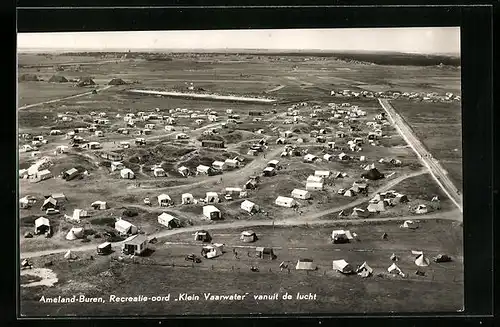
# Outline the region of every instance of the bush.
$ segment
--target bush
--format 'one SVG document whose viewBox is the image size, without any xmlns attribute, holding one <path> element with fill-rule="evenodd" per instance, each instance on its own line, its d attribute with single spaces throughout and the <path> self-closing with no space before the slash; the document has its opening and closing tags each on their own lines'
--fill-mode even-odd
<svg viewBox="0 0 500 327">
<path fill-rule="evenodd" d="M 106 225 L 112 227 L 114 227 L 115 219 L 110 217 L 102 217 L 100 218 L 95 218 L 90 221 L 93 225 Z"/>
<path fill-rule="evenodd" d="M 35 223 L 35 220 L 39 217 L 37 216 L 32 215 L 28 216 L 20 218 L 20 225 L 23 227 L 33 227 Z"/>
<path fill-rule="evenodd" d="M 135 210 L 131 209 L 127 209 L 123 211 L 122 215 L 128 217 L 133 217 L 138 215 L 138 212 Z"/>
</svg>

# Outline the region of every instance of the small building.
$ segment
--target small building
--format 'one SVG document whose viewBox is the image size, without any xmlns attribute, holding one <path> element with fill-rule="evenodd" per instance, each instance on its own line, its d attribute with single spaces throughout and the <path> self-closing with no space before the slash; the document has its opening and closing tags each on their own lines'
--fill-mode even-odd
<svg viewBox="0 0 500 327">
<path fill-rule="evenodd" d="M 296 270 L 316 270 L 317 268 L 312 259 L 299 259 L 297 262 L 296 266 Z"/>
<path fill-rule="evenodd" d="M 224 141 L 220 140 L 202 140 L 201 142 L 203 147 L 220 148 L 224 148 L 225 146 Z"/>
<path fill-rule="evenodd" d="M 273 249 L 269 247 L 256 247 L 255 251 L 257 257 L 262 259 L 273 260 L 277 258 L 277 257 L 274 253 Z"/>
<path fill-rule="evenodd" d="M 217 220 L 222 219 L 221 213 L 219 209 L 212 205 L 208 205 L 203 207 L 203 215 L 210 220 Z"/>
<path fill-rule="evenodd" d="M 168 228 L 176 228 L 180 226 L 180 220 L 177 218 L 171 215 L 166 213 L 163 213 L 158 216 L 158 223 Z"/>
<path fill-rule="evenodd" d="M 145 252 L 148 247 L 148 238 L 144 235 L 133 235 L 125 240 L 122 246 L 122 251 L 124 254 L 135 255 L 141 255 Z"/>
<path fill-rule="evenodd" d="M 258 240 L 258 238 L 255 232 L 251 230 L 247 230 L 249 231 L 243 231 L 240 235 L 240 240 L 246 243 L 256 242 L 254 241 Z"/>
<path fill-rule="evenodd" d="M 213 168 L 219 170 L 224 170 L 226 168 L 225 163 L 226 162 L 218 161 L 217 160 L 213 162 L 212 165 Z"/>
<path fill-rule="evenodd" d="M 134 225 L 129 222 L 122 219 L 120 219 L 115 222 L 115 228 L 120 234 L 125 235 L 132 235 L 137 234 L 138 230 L 138 228 Z"/>
<path fill-rule="evenodd" d="M 161 194 L 156 198 L 158 199 L 158 203 L 160 207 L 164 207 L 169 206 L 173 204 L 173 202 L 169 195 L 165 194 Z"/>
<path fill-rule="evenodd" d="M 316 172 L 315 170 L 314 176 L 323 177 L 321 178 L 326 178 L 330 177 L 330 171 L 321 171 L 317 170 Z"/>
<path fill-rule="evenodd" d="M 305 190 L 298 189 L 294 189 L 291 193 L 291 196 L 294 198 L 306 200 L 311 198 L 311 195 L 309 191 Z"/>
<path fill-rule="evenodd" d="M 103 201 L 96 201 L 92 203 L 91 206 L 94 210 L 105 210 L 109 207 L 107 207 L 107 202 Z"/>
<path fill-rule="evenodd" d="M 181 200 L 182 204 L 193 204 L 194 202 L 194 198 L 192 194 L 190 193 L 185 193 L 181 195 Z"/>
<path fill-rule="evenodd" d="M 297 202 L 292 198 L 280 196 L 279 195 L 275 201 L 275 203 L 276 205 L 289 208 L 293 207 L 297 205 Z"/>
<path fill-rule="evenodd" d="M 120 175 L 122 179 L 134 179 L 135 177 L 135 175 L 133 171 L 127 168 L 123 168 L 125 169 L 120 170 Z"/>
<path fill-rule="evenodd" d="M 224 163 L 227 167 L 235 168 L 239 166 L 239 161 L 234 159 L 226 159 Z"/>
<path fill-rule="evenodd" d="M 212 238 L 208 231 L 202 230 L 198 231 L 194 234 L 194 240 L 196 241 L 207 242 L 211 242 L 212 240 Z"/>
<path fill-rule="evenodd" d="M 253 213 L 258 211 L 259 210 L 259 206 L 252 202 L 247 200 L 244 200 L 241 204 L 241 209 L 249 213 Z"/>
<path fill-rule="evenodd" d="M 323 181 L 315 182 L 317 181 L 307 181 L 306 184 L 306 189 L 307 191 L 318 190 L 322 190 L 324 189 L 324 185 Z"/>
<path fill-rule="evenodd" d="M 324 178 L 320 176 L 311 175 L 307 178 L 306 182 L 323 182 L 324 180 Z"/>
<path fill-rule="evenodd" d="M 43 234 L 47 234 L 45 233 L 51 234 L 51 227 L 49 219 L 48 219 L 44 217 L 40 217 L 35 220 L 35 234 L 38 235 Z"/>
</svg>

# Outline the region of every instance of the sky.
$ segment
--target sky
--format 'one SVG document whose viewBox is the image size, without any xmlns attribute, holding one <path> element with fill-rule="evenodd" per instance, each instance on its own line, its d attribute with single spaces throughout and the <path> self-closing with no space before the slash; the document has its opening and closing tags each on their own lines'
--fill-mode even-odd
<svg viewBox="0 0 500 327">
<path fill-rule="evenodd" d="M 277 50 L 324 50 L 347 51 L 391 51 L 428 54 L 445 53 L 460 54 L 460 27 L 431 27 L 429 28 L 376 28 L 354 29 L 292 29 L 258 30 L 207 30 L 185 31 L 141 31 L 119 32 L 79 32 L 57 33 L 17 33 L 18 49 L 27 50 L 31 49 L 98 50 L 122 50 L 197 49 L 254 49 Z"/>
</svg>

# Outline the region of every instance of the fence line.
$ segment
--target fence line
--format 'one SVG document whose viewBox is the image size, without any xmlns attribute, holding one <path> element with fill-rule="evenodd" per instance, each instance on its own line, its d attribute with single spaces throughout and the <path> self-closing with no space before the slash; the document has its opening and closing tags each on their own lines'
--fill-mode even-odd
<svg viewBox="0 0 500 327">
<path fill-rule="evenodd" d="M 421 276 L 417 275 L 413 270 L 406 271 L 404 277 L 397 275 L 393 275 L 387 272 L 387 270 L 375 270 L 370 278 L 383 279 L 408 280 L 414 281 L 433 282 L 464 283 L 464 275 L 448 274 L 443 275 L 427 274 Z M 156 262 L 142 260 L 140 261 L 135 259 L 116 261 L 118 262 L 128 264 L 136 264 L 152 266 L 187 269 L 196 269 L 204 271 L 234 272 L 251 271 L 250 267 L 244 268 L 233 265 L 230 267 L 215 267 L 214 265 L 206 266 L 193 263 L 187 264 L 182 264 L 171 262 L 160 263 Z M 289 266 L 283 269 L 277 268 L 260 269 L 257 273 L 290 274 L 301 274 L 305 276 L 330 277 L 352 277 L 356 278 L 356 276 L 347 276 L 330 268 L 330 269 L 319 265 L 317 270 L 306 270 L 304 271 L 296 270 L 294 265 L 291 267 Z M 415 267 L 415 271 L 419 270 Z"/>
</svg>

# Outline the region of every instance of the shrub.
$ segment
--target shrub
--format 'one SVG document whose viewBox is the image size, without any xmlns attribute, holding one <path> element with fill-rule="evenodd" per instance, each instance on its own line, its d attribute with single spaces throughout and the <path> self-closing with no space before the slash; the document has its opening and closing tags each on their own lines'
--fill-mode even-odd
<svg viewBox="0 0 500 327">
<path fill-rule="evenodd" d="M 37 216 L 32 215 L 28 216 L 20 218 L 20 225 L 23 227 L 33 227 L 35 223 L 35 220 L 39 217 Z"/>
<path fill-rule="evenodd" d="M 138 212 L 135 210 L 131 209 L 127 209 L 123 211 L 122 215 L 128 217 L 133 217 L 138 215 Z"/>
<path fill-rule="evenodd" d="M 110 217 L 102 217 L 100 218 L 95 218 L 90 221 L 93 225 L 106 225 L 112 227 L 114 227 L 115 219 Z"/>
</svg>

